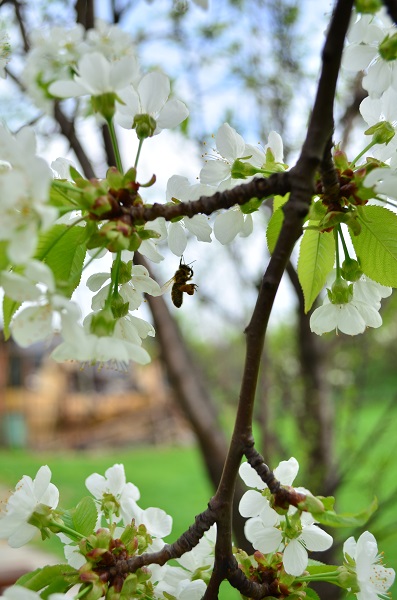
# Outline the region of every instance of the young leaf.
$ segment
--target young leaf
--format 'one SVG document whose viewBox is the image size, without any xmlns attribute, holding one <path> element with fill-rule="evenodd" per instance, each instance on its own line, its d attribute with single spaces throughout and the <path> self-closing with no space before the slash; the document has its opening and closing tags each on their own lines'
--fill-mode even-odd
<svg viewBox="0 0 397 600">
<path fill-rule="evenodd" d="M 9 339 L 10 335 L 10 329 L 9 327 L 13 316 L 18 309 L 21 305 L 21 303 L 14 300 L 4 295 L 3 302 L 3 331 L 5 340 Z"/>
<path fill-rule="evenodd" d="M 87 496 L 82 499 L 77 506 L 73 514 L 73 524 L 76 531 L 87 537 L 94 531 L 98 516 L 97 510 L 93 498 Z"/>
<path fill-rule="evenodd" d="M 309 587 L 308 586 L 305 590 L 306 598 L 310 599 L 311 600 L 320 600 L 320 598 L 316 591 Z"/>
<path fill-rule="evenodd" d="M 86 229 L 79 226 L 55 225 L 41 236 L 40 235 L 37 251 L 35 258 L 48 264 L 53 272 L 58 286 L 65 295 L 70 297 L 79 283 L 83 264 L 86 252 L 85 239 L 86 241 Z"/>
<path fill-rule="evenodd" d="M 377 499 L 375 498 L 369 507 L 359 513 L 353 514 L 350 513 L 338 514 L 333 511 L 326 511 L 322 513 L 312 513 L 317 522 L 327 526 L 336 527 L 359 527 L 363 526 L 377 509 L 378 505 Z"/>
<path fill-rule="evenodd" d="M 305 303 L 305 313 L 309 311 L 318 295 L 325 285 L 327 277 L 334 266 L 335 254 L 335 244 L 333 234 L 329 232 L 322 233 L 318 231 L 309 229 L 305 231 L 301 243 L 298 264 L 298 276 L 303 291 Z"/>
<path fill-rule="evenodd" d="M 0 244 L 0 271 L 1 271 L 5 270 L 8 266 L 9 264 L 9 260 L 7 256 L 6 250 L 8 243 L 8 241 L 1 241 Z"/>
<path fill-rule="evenodd" d="M 58 565 L 49 565 L 24 575 L 17 580 L 16 585 L 20 585 L 34 591 L 38 591 L 50 585 L 55 578 L 62 577 L 69 585 L 79 582 L 79 572 L 68 564 L 60 564 Z"/>
<path fill-rule="evenodd" d="M 360 265 L 364 274 L 375 281 L 386 286 L 397 287 L 397 215 L 393 212 L 381 206 L 369 205 L 360 208 L 360 213 L 358 218 L 361 226 L 361 234 L 351 237 L 357 256 L 360 260 Z"/>
<path fill-rule="evenodd" d="M 268 248 L 270 253 L 273 253 L 276 244 L 282 225 L 284 218 L 284 214 L 281 208 L 278 208 L 273 214 L 270 219 L 268 225 L 266 232 L 266 236 Z"/>
</svg>

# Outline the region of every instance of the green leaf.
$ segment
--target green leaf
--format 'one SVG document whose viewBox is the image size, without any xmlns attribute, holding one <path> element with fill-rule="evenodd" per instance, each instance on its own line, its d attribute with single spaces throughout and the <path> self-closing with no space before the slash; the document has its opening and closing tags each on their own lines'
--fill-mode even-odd
<svg viewBox="0 0 397 600">
<path fill-rule="evenodd" d="M 73 514 L 73 525 L 75 530 L 83 535 L 87 537 L 94 531 L 95 527 L 98 517 L 98 513 L 96 507 L 95 502 L 92 498 L 87 496 L 82 499 L 77 506 Z"/>
<path fill-rule="evenodd" d="M 309 563 L 305 570 L 307 570 L 311 575 L 323 573 L 327 573 L 334 572 L 338 570 L 338 566 L 333 565 L 321 564 L 310 564 L 311 562 L 315 562 L 317 563 L 319 561 L 314 561 L 311 559 L 309 559 Z"/>
<path fill-rule="evenodd" d="M 269 221 L 266 232 L 266 236 L 268 248 L 270 253 L 272 254 L 274 250 L 283 222 L 284 218 L 284 214 L 282 208 L 278 208 L 273 214 Z"/>
<path fill-rule="evenodd" d="M 8 241 L 1 241 L 0 244 L 0 271 L 6 270 L 9 264 L 9 260 L 7 254 L 6 249 L 8 245 Z"/>
<path fill-rule="evenodd" d="M 397 287 L 397 215 L 393 212 L 381 206 L 367 205 L 360 208 L 359 214 L 358 218 L 361 226 L 361 233 L 356 236 L 351 236 L 352 240 L 357 256 L 360 260 L 360 265 L 364 274 L 375 281 L 386 286 Z"/>
<path fill-rule="evenodd" d="M 79 582 L 79 572 L 68 564 L 60 564 L 58 565 L 49 565 L 24 575 L 17 580 L 16 585 L 20 585 L 34 591 L 38 591 L 52 584 L 54 578 L 61 578 L 67 581 L 67 586 Z"/>
<path fill-rule="evenodd" d="M 37 250 L 35 258 L 44 262 L 52 269 L 58 287 L 66 296 L 70 297 L 80 281 L 82 269 L 86 252 L 86 228 L 79 226 L 56 225 L 40 236 Z"/>
<path fill-rule="evenodd" d="M 312 588 L 308 587 L 306 588 L 305 589 L 306 597 L 312 600 L 320 600 L 320 598 L 318 594 Z"/>
<path fill-rule="evenodd" d="M 305 303 L 305 313 L 309 311 L 318 295 L 325 285 L 327 277 L 333 268 L 335 259 L 335 246 L 334 237 L 331 232 L 326 232 L 322 233 L 318 231 L 309 229 L 305 231 L 301 243 L 298 264 L 298 276 L 303 291 Z"/>
<path fill-rule="evenodd" d="M 21 302 L 16 301 L 12 299 L 7 296 L 4 296 L 3 301 L 3 331 L 5 340 L 9 339 L 10 335 L 10 329 L 9 327 L 13 316 L 18 309 L 21 305 Z"/>
<path fill-rule="evenodd" d="M 334 527 L 359 527 L 363 526 L 377 509 L 378 505 L 377 499 L 375 498 L 369 507 L 360 512 L 355 514 L 349 513 L 338 514 L 333 511 L 326 511 L 322 513 L 312 513 L 315 520 L 324 525 Z"/>
<path fill-rule="evenodd" d="M 274 212 L 283 206 L 288 200 L 290 196 L 290 195 L 288 192 L 286 195 L 282 196 L 278 195 L 274 196 L 273 203 L 273 210 Z"/>
<path fill-rule="evenodd" d="M 244 214 L 249 214 L 254 212 L 257 211 L 262 204 L 263 203 L 263 199 L 253 198 L 246 203 L 242 205 L 240 205 L 241 212 Z"/>
</svg>

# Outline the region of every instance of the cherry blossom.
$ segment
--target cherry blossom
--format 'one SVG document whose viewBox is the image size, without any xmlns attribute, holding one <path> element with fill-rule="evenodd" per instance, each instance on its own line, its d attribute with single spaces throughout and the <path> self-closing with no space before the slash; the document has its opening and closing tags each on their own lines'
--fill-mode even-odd
<svg viewBox="0 0 397 600">
<path fill-rule="evenodd" d="M 355 541 L 354 537 L 348 538 L 344 544 L 343 548 L 343 552 L 349 565 L 351 558 L 355 563 L 355 569 L 359 591 L 356 593 L 358 600 L 375 600 L 388 596 L 387 592 L 394 582 L 395 577 L 395 573 L 394 569 L 384 567 L 381 563 L 381 558 L 379 554 L 376 539 L 370 532 L 366 531 Z"/>
<path fill-rule="evenodd" d="M 59 497 L 59 492 L 55 485 L 50 482 L 51 478 L 51 472 L 48 466 L 42 466 L 37 473 L 35 479 L 32 480 L 30 476 L 24 475 L 17 485 L 14 492 L 8 500 L 4 512 L 0 517 L 0 538 L 7 539 L 10 546 L 16 548 L 21 547 L 32 539 L 38 530 L 34 525 L 30 524 L 30 520 L 37 509 L 43 505 L 52 509 L 57 508 Z"/>
<path fill-rule="evenodd" d="M 123 103 L 118 102 L 115 117 L 115 121 L 124 128 L 129 129 L 133 128 L 134 118 L 138 115 L 149 115 L 155 120 L 156 124 L 154 130 L 150 135 L 155 135 L 161 132 L 161 130 L 174 128 L 187 118 L 189 112 L 186 106 L 182 101 L 175 99 L 169 99 L 170 91 L 170 82 L 168 77 L 160 72 L 154 71 L 145 75 L 140 81 L 136 89 L 132 85 L 119 92 L 118 96 Z"/>
</svg>

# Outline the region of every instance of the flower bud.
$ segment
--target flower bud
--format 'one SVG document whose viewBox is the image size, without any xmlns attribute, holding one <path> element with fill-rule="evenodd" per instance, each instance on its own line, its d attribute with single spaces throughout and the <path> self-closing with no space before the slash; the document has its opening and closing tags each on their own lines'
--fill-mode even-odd
<svg viewBox="0 0 397 600">
<path fill-rule="evenodd" d="M 340 172 L 343 172 L 349 169 L 350 165 L 345 152 L 339 149 L 339 144 L 335 149 L 333 155 L 335 166 Z"/>
<path fill-rule="evenodd" d="M 108 170 L 106 174 L 106 179 L 108 183 L 110 188 L 117 190 L 123 187 L 124 179 L 124 177 L 115 166 L 111 166 Z"/>
<path fill-rule="evenodd" d="M 343 263 L 341 268 L 341 272 L 344 279 L 352 282 L 356 281 L 361 277 L 362 273 L 359 262 L 355 259 L 347 258 Z"/>
<path fill-rule="evenodd" d="M 298 503 L 297 507 L 302 510 L 312 513 L 322 513 L 325 509 L 323 504 L 320 499 L 308 493 L 304 501 Z"/>
<path fill-rule="evenodd" d="M 118 293 L 115 295 L 113 295 L 110 306 L 113 315 L 115 319 L 119 319 L 125 317 L 128 313 L 129 305 L 129 301 L 125 302 L 121 295 Z"/>
</svg>

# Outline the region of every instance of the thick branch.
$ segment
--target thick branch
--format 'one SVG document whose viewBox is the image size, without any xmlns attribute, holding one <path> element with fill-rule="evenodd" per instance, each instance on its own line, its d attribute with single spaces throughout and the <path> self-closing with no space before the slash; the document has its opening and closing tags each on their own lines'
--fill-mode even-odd
<svg viewBox="0 0 397 600">
<path fill-rule="evenodd" d="M 156 203 L 149 207 L 142 205 L 128 207 L 125 212 L 129 214 L 133 220 L 146 222 L 154 220 L 159 217 L 164 217 L 167 221 L 177 217 L 186 216 L 190 218 L 197 214 L 211 215 L 214 211 L 221 209 L 228 209 L 237 204 L 242 205 L 246 203 L 253 198 L 262 199 L 275 194 L 283 196 L 290 191 L 289 176 L 288 172 L 272 174 L 269 178 L 256 178 L 249 182 L 221 192 L 217 192 L 210 196 L 201 196 L 198 200 L 173 204 L 162 204 Z"/>
<path fill-rule="evenodd" d="M 397 24 L 397 1 L 395 0 L 384 0 L 384 4 L 391 19 Z"/>
</svg>

